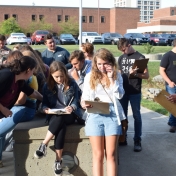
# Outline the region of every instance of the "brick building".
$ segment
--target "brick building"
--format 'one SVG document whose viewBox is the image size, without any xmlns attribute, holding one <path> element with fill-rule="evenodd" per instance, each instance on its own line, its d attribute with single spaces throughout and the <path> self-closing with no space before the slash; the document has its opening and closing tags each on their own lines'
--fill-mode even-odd
<svg viewBox="0 0 176 176">
<path fill-rule="evenodd" d="M 137 28 L 133 29 L 128 29 L 127 32 L 160 32 L 176 32 L 176 7 L 168 7 L 166 8 L 158 9 L 154 11 L 154 15 L 153 19 L 151 19 L 150 23 L 146 23 L 140 22 L 137 23 Z"/>
<path fill-rule="evenodd" d="M 139 8 L 130 8 L 126 7 L 122 8 L 116 7 L 114 8 L 83 8 L 82 13 L 83 17 L 82 18 L 83 23 L 82 24 L 82 31 L 95 31 L 101 34 L 105 32 L 118 32 L 125 35 L 127 29 L 132 28 L 136 28 L 140 17 L 140 12 Z M 17 21 L 20 26 L 25 29 L 32 22 L 38 21 L 44 18 L 47 23 L 51 23 L 53 26 L 53 31 L 59 34 L 59 22 L 63 21 L 67 21 L 71 17 L 75 17 L 79 21 L 79 8 L 73 7 L 57 7 L 35 6 L 18 6 L 0 5 L 0 22 L 9 18 L 12 17 L 16 18 Z"/>
</svg>

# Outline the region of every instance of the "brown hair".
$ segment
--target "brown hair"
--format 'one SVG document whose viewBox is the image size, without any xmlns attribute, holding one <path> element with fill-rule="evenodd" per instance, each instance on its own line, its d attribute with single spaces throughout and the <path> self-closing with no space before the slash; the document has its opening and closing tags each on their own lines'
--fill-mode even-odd
<svg viewBox="0 0 176 176">
<path fill-rule="evenodd" d="M 176 47 L 176 37 L 173 41 L 173 47 Z"/>
<path fill-rule="evenodd" d="M 50 90 L 53 90 L 55 83 L 56 85 L 54 78 L 53 80 L 52 74 L 57 71 L 59 71 L 63 74 L 64 78 L 63 84 L 64 86 L 64 91 L 66 91 L 67 90 L 71 79 L 68 74 L 68 72 L 65 66 L 62 62 L 57 61 L 53 61 L 50 66 L 49 71 L 49 75 L 47 81 L 47 85 Z"/>
<path fill-rule="evenodd" d="M 78 61 L 82 61 L 86 59 L 85 58 L 84 53 L 80 50 L 77 50 L 73 51 L 70 55 L 69 59 L 70 63 L 74 58 L 77 58 Z"/>
<path fill-rule="evenodd" d="M 0 41 L 5 41 L 6 39 L 6 37 L 5 36 L 0 34 Z"/>
<path fill-rule="evenodd" d="M 44 43 L 46 43 L 46 41 L 53 38 L 53 35 L 50 33 L 48 33 L 48 34 L 44 36 Z"/>
<path fill-rule="evenodd" d="M 94 52 L 94 48 L 93 44 L 89 43 L 85 43 L 80 46 L 89 54 L 93 56 Z"/>
<path fill-rule="evenodd" d="M 130 43 L 131 42 L 127 39 L 125 38 L 120 38 L 118 43 L 117 41 L 117 46 L 118 50 L 121 50 L 124 46 L 128 46 Z"/>
<path fill-rule="evenodd" d="M 7 58 L 6 63 L 9 63 L 16 59 L 20 59 L 23 55 L 20 51 L 16 50 L 11 52 L 10 53 Z"/>
<path fill-rule="evenodd" d="M 16 50 L 21 50 L 19 49 L 23 46 L 21 44 L 17 44 L 13 46 L 13 51 L 16 47 Z"/>
<path fill-rule="evenodd" d="M 104 48 L 100 48 L 102 49 L 97 50 L 92 61 L 92 66 L 90 78 L 90 85 L 91 89 L 93 89 L 94 90 L 102 77 L 102 73 L 98 70 L 97 65 L 97 58 L 99 58 L 105 61 L 108 61 L 114 68 L 113 80 L 116 80 L 117 78 L 117 66 L 116 61 L 112 53 L 108 50 Z M 110 82 L 107 76 L 106 80 L 106 84 L 108 88 L 110 86 Z"/>
</svg>

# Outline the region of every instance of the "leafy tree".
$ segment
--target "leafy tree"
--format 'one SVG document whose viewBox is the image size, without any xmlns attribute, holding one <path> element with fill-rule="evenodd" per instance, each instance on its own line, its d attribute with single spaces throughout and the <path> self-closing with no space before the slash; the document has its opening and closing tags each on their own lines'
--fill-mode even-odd
<svg viewBox="0 0 176 176">
<path fill-rule="evenodd" d="M 63 22 L 59 23 L 59 27 L 61 28 L 60 33 L 71 33 L 73 35 L 78 35 L 79 33 L 79 24 L 78 19 L 77 21 L 75 17 L 70 17 L 72 18 L 69 18 L 67 22 Z"/>
<path fill-rule="evenodd" d="M 48 23 L 47 24 L 43 18 L 41 21 L 35 22 L 35 21 L 30 23 L 26 29 L 25 32 L 28 33 L 32 33 L 37 30 L 48 30 L 48 31 L 52 30 L 53 26 L 52 24 Z"/>
<path fill-rule="evenodd" d="M 18 24 L 15 18 L 12 17 L 8 19 L 3 21 L 4 22 L 0 23 L 0 33 L 4 35 L 8 35 L 13 32 L 22 32 L 22 30 Z"/>
</svg>

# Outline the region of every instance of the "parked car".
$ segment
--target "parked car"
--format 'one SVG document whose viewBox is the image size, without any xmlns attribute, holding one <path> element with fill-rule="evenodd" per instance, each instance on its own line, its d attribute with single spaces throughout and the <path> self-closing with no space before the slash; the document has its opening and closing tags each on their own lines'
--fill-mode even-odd
<svg viewBox="0 0 176 176">
<path fill-rule="evenodd" d="M 138 45 L 136 44 L 140 45 L 140 44 L 149 42 L 148 37 L 145 37 L 143 34 L 139 33 L 127 33 L 123 36 L 128 39 L 129 39 L 132 45 Z"/>
<path fill-rule="evenodd" d="M 102 37 L 101 35 L 103 43 L 106 44 L 110 44 L 114 45 L 117 44 L 120 38 L 124 38 L 123 37 L 121 34 L 117 33 L 108 33 L 110 32 L 102 34 Z"/>
<path fill-rule="evenodd" d="M 169 46 L 173 46 L 173 41 L 176 37 L 176 34 L 161 34 L 162 38 L 165 38 L 166 41 Z"/>
<path fill-rule="evenodd" d="M 27 37 L 27 41 L 28 45 L 31 45 L 32 43 L 32 41 L 30 37 Z"/>
<path fill-rule="evenodd" d="M 146 37 L 148 37 L 150 45 L 165 45 L 166 47 L 167 43 L 167 42 L 165 38 L 161 38 L 163 37 L 159 34 L 145 34 Z"/>
<path fill-rule="evenodd" d="M 76 41 L 72 34 L 61 34 L 59 38 L 60 43 L 61 45 L 66 44 L 76 44 Z"/>
<path fill-rule="evenodd" d="M 11 33 L 9 37 L 8 37 L 6 41 L 8 45 L 15 44 L 27 44 L 28 42 L 26 35 L 23 33 Z"/>
<path fill-rule="evenodd" d="M 53 36 L 54 40 L 56 45 L 59 45 L 60 44 L 59 37 L 57 36 Z"/>
<path fill-rule="evenodd" d="M 44 36 L 48 34 L 49 32 L 50 31 L 42 30 L 38 30 L 34 32 L 31 37 L 32 44 L 44 44 Z"/>
<path fill-rule="evenodd" d="M 101 36 L 96 32 L 82 32 L 82 43 L 84 43 L 88 42 L 93 44 L 97 43 L 101 43 L 102 45 L 103 42 Z M 80 38 L 80 34 L 78 37 L 78 42 Z"/>
</svg>

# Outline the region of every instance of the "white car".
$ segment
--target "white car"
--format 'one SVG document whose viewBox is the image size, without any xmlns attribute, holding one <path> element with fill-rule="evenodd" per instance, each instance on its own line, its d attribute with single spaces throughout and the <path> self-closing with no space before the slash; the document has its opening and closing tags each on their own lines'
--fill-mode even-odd
<svg viewBox="0 0 176 176">
<path fill-rule="evenodd" d="M 93 44 L 96 43 L 103 43 L 101 36 L 96 32 L 82 32 L 82 43 L 87 43 L 88 42 Z M 79 41 L 80 37 L 80 35 L 78 38 Z"/>
<path fill-rule="evenodd" d="M 15 44 L 27 44 L 28 42 L 28 40 L 25 34 L 23 33 L 11 33 L 6 42 L 7 42 L 8 45 Z"/>
</svg>

